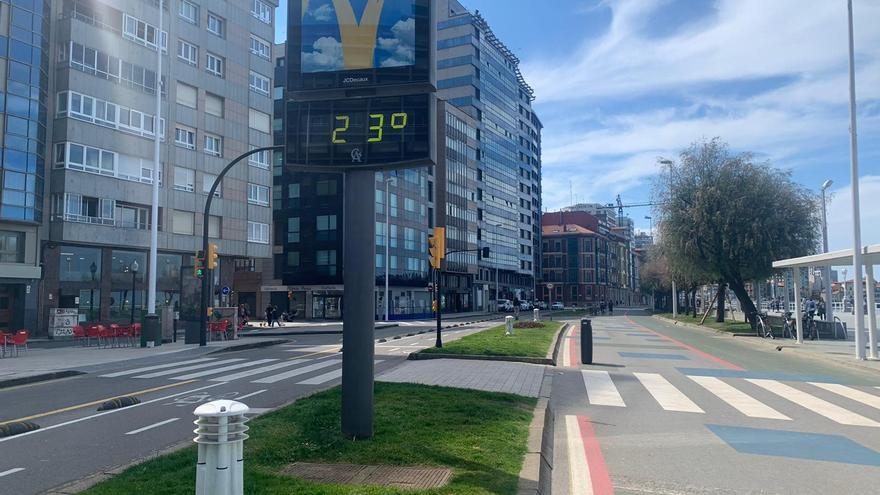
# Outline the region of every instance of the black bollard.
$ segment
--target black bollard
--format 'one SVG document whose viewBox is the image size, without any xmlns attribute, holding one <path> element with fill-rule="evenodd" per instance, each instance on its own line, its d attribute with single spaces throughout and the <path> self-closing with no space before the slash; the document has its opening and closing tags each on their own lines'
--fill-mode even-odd
<svg viewBox="0 0 880 495">
<path fill-rule="evenodd" d="M 593 358 L 593 348 L 592 329 L 591 320 L 587 319 L 581 319 L 581 339 L 580 343 L 581 353 L 581 360 L 582 364 L 592 364 Z"/>
</svg>

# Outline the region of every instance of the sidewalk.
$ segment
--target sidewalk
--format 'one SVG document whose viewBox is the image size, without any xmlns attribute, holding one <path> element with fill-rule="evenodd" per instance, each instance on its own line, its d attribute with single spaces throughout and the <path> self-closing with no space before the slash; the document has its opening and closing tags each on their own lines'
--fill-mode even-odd
<svg viewBox="0 0 880 495">
<path fill-rule="evenodd" d="M 226 349 L 248 348 L 280 342 L 279 339 L 261 338 L 262 339 L 234 340 L 210 342 L 206 347 L 184 344 L 182 340 L 175 343 L 164 344 L 155 348 L 125 347 L 120 348 L 82 347 L 31 348 L 17 356 L 0 359 L 0 388 L 79 374 L 78 369 L 119 362 L 179 353 L 188 351 L 194 355 L 205 354 Z"/>
</svg>

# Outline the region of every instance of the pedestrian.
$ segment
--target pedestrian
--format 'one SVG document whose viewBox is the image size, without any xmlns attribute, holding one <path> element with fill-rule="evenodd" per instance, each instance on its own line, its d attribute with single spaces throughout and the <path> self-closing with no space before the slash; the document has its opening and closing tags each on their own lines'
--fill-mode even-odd
<svg viewBox="0 0 880 495">
<path fill-rule="evenodd" d="M 515 296 L 513 301 L 513 305 L 515 320 L 519 321 L 519 315 L 521 307 L 520 308 L 521 303 L 517 296 Z"/>
<path fill-rule="evenodd" d="M 610 300 L 608 306 L 609 314 L 613 314 L 614 304 L 614 302 Z"/>
<path fill-rule="evenodd" d="M 273 319 L 273 308 L 271 304 L 268 304 L 265 309 L 266 326 L 269 327 L 273 326 L 272 325 Z"/>
<path fill-rule="evenodd" d="M 824 300 L 820 297 L 816 304 L 817 310 L 817 316 L 818 316 L 820 320 L 825 320 L 826 314 L 826 306 Z"/>
</svg>

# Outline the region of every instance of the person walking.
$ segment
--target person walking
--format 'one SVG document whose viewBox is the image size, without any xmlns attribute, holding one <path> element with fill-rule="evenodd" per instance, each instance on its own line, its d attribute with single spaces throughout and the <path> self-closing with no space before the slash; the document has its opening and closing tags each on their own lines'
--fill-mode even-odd
<svg viewBox="0 0 880 495">
<path fill-rule="evenodd" d="M 609 315 L 612 315 L 613 313 L 614 305 L 614 301 L 612 300 L 613 301 L 609 301 L 608 305 Z"/>
<path fill-rule="evenodd" d="M 271 328 L 272 325 L 274 312 L 272 304 L 268 304 L 265 309 L 266 326 Z"/>
</svg>

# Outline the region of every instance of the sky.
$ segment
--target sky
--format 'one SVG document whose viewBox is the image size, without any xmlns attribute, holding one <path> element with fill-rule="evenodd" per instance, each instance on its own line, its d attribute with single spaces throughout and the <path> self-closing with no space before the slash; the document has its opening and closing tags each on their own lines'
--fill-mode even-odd
<svg viewBox="0 0 880 495">
<path fill-rule="evenodd" d="M 555 0 L 550 8 L 534 0 L 461 0 L 468 9 L 479 10 L 502 41 L 520 58 L 523 74 L 536 93 L 534 107 L 543 124 L 543 208 L 551 211 L 575 202 L 611 203 L 619 193 L 625 205 L 649 202 L 660 158 L 676 159 L 681 150 L 696 141 L 718 136 L 736 152 L 752 152 L 756 159 L 792 172 L 795 181 L 817 191 L 826 178 L 835 181 L 829 191 L 828 218 L 830 250 L 852 247 L 852 233 L 846 0 Z M 854 16 L 862 239 L 864 244 L 880 244 L 880 22 L 880 1 L 854 0 Z M 650 207 L 628 209 L 638 229 L 649 230 Z M 276 41 L 284 41 L 286 0 L 282 0 Z"/>
</svg>

